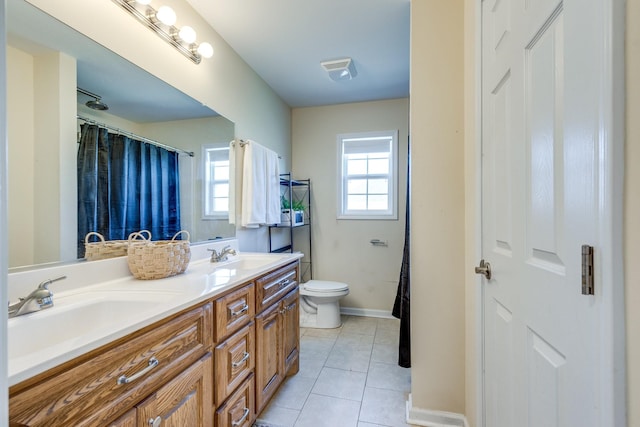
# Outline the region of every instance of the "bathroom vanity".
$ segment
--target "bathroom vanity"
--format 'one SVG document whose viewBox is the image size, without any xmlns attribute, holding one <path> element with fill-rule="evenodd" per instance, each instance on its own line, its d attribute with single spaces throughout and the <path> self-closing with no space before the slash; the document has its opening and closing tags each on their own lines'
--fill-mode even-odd
<svg viewBox="0 0 640 427">
<path fill-rule="evenodd" d="M 116 299 L 111 318 L 114 330 L 106 331 L 102 319 L 76 315 L 76 322 L 90 325 L 67 324 L 68 328 L 83 331 L 61 343 L 50 346 L 52 362 L 37 355 L 40 350 L 10 349 L 10 421 L 17 426 L 177 426 L 251 426 L 285 377 L 298 372 L 299 354 L 299 256 L 295 254 L 257 254 L 253 256 L 240 254 L 227 263 L 211 264 L 206 259 L 192 263 L 185 274 L 161 280 L 147 282 L 124 278 L 91 287 L 60 292 L 54 296 L 54 307 L 45 312 L 30 314 L 8 325 L 20 331 L 22 324 L 41 322 L 41 327 L 54 329 L 64 312 L 73 313 L 80 295 L 109 302 L 109 293 L 131 295 L 135 305 L 140 293 L 169 295 L 148 305 L 139 304 L 144 315 L 130 315 L 118 309 Z M 27 335 L 22 340 L 33 339 Z"/>
</svg>

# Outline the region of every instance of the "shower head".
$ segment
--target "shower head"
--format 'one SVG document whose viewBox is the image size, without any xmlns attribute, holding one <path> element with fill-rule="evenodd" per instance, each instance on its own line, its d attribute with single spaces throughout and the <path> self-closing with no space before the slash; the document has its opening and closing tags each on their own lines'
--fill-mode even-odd
<svg viewBox="0 0 640 427">
<path fill-rule="evenodd" d="M 109 109 L 108 105 L 101 102 L 99 97 L 98 99 L 88 101 L 84 104 L 88 107 L 95 110 L 107 110 Z"/>
<path fill-rule="evenodd" d="M 100 96 L 88 91 L 81 88 L 77 87 L 77 91 L 81 93 L 90 97 L 94 98 L 94 100 L 90 100 L 85 103 L 86 106 L 92 109 L 104 111 L 109 109 L 108 105 L 102 102 Z"/>
</svg>

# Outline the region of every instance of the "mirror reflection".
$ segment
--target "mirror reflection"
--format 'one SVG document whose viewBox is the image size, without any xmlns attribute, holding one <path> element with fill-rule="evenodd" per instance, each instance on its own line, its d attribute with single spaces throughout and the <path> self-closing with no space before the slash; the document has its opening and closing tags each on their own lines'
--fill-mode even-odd
<svg viewBox="0 0 640 427">
<path fill-rule="evenodd" d="M 179 173 L 179 228 L 189 231 L 192 242 L 235 236 L 235 226 L 229 224 L 225 212 L 224 149 L 234 137 L 234 124 L 214 111 L 39 10 L 23 0 L 8 0 L 7 5 L 7 76 L 9 187 L 9 267 L 56 262 L 67 262 L 77 258 L 79 245 L 78 196 L 78 149 L 82 129 L 94 125 L 107 128 L 110 135 L 141 140 L 146 144 L 159 145 L 176 154 Z M 206 192 L 208 203 L 202 204 Z"/>
</svg>

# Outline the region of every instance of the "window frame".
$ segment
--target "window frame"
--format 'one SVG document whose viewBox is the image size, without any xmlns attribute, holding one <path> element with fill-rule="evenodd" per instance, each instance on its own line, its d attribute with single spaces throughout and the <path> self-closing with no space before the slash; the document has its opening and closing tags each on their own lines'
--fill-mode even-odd
<svg viewBox="0 0 640 427">
<path fill-rule="evenodd" d="M 338 169 L 337 178 L 337 219 L 342 220 L 398 220 L 398 214 L 398 130 L 389 130 L 387 131 L 378 131 L 338 134 L 336 138 L 337 144 L 337 165 Z M 346 165 L 346 159 L 343 153 L 345 142 L 349 143 L 358 140 L 369 141 L 374 139 L 389 139 L 391 143 L 389 166 L 389 171 L 387 175 L 373 174 L 364 174 L 363 177 L 375 177 L 377 176 L 388 177 L 388 197 L 389 209 L 384 211 L 376 210 L 358 210 L 346 211 L 346 199 L 348 192 L 347 188 Z"/>
<path fill-rule="evenodd" d="M 229 209 L 223 212 L 211 214 L 207 212 L 208 199 L 211 186 L 211 182 L 208 178 L 209 170 L 208 152 L 212 150 L 226 150 L 230 153 L 230 148 L 228 143 L 211 143 L 202 145 L 202 194 L 202 220 L 220 220 L 229 218 Z M 230 185 L 229 178 L 226 182 L 229 186 Z M 226 181 L 217 181 L 221 183 Z M 231 198 L 229 194 L 227 198 Z M 229 170 L 231 170 L 230 165 L 229 166 Z M 217 182 L 214 179 L 213 182 Z"/>
</svg>

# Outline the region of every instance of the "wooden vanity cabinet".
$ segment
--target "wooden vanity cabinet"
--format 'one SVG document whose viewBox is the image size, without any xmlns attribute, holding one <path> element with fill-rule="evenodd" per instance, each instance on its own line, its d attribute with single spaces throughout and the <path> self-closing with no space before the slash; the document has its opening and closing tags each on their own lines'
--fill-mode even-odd
<svg viewBox="0 0 640 427">
<path fill-rule="evenodd" d="M 260 301 L 270 300 L 271 304 L 256 316 L 256 414 L 260 412 L 266 405 L 286 376 L 297 373 L 299 365 L 299 292 L 297 280 L 298 274 L 298 262 L 257 280 L 257 294 L 260 307 Z M 277 289 L 274 293 L 260 288 L 265 285 L 272 290 Z M 278 294 L 281 298 L 274 298 L 273 294 Z"/>
<path fill-rule="evenodd" d="M 213 324 L 212 303 L 210 302 L 173 316 L 27 380 L 9 388 L 10 421 L 30 426 L 103 426 L 116 419 L 175 377 L 198 362 L 212 347 Z M 211 398 L 206 406 L 212 410 Z M 127 420 L 120 425 L 129 425 Z"/>
<path fill-rule="evenodd" d="M 10 426 L 71 426 L 148 427 L 158 423 L 162 426 L 250 427 L 286 376 L 298 372 L 299 346 L 299 297 L 298 286 L 299 262 L 295 261 L 224 293 L 216 298 L 190 308 L 13 386 L 9 389 Z"/>
</svg>

